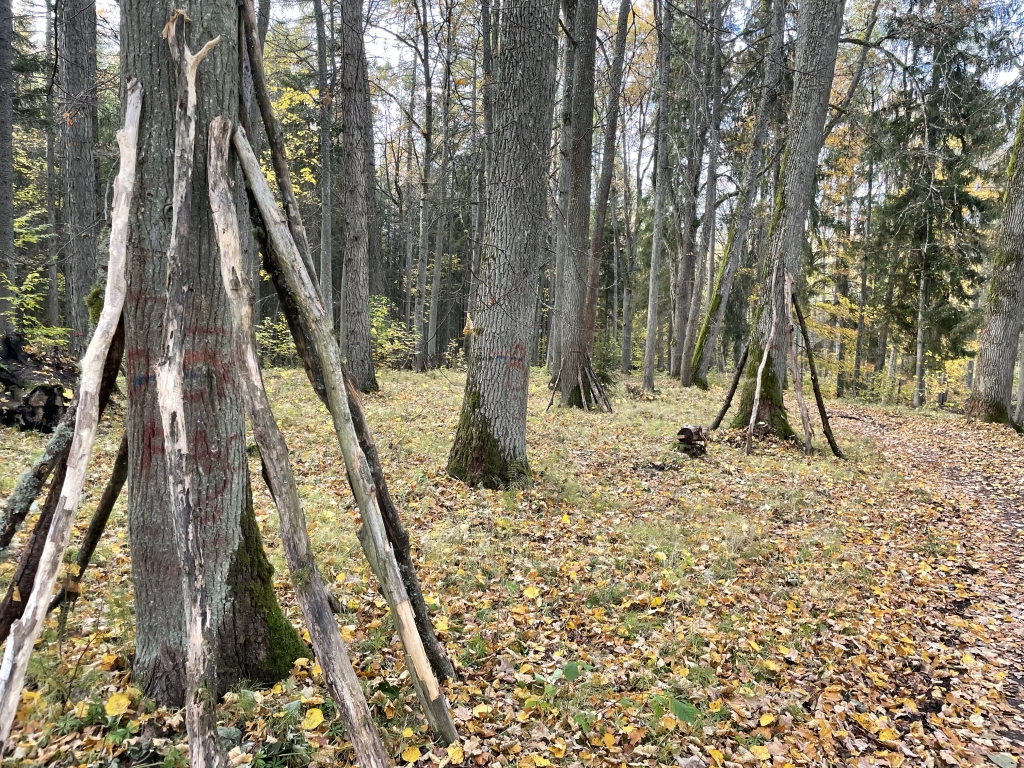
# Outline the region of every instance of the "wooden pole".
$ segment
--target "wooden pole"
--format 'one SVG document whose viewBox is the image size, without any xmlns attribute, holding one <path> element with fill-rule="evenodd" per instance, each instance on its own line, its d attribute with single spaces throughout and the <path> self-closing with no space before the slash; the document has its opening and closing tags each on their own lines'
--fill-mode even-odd
<svg viewBox="0 0 1024 768">
<path fill-rule="evenodd" d="M 235 130 L 234 147 L 263 219 L 290 291 L 296 299 L 306 325 L 312 331 L 316 354 L 320 358 L 329 408 L 339 445 L 347 466 L 349 479 L 364 522 L 359 537 L 366 556 L 380 582 L 405 650 L 407 667 L 429 723 L 438 737 L 447 744 L 457 741 L 458 735 L 444 694 L 432 669 L 416 627 L 414 613 L 383 520 L 374 483 L 366 457 L 359 443 L 346 394 L 340 349 L 334 338 L 319 292 L 303 263 L 301 256 L 244 132 Z"/>
<path fill-rule="evenodd" d="M 804 341 L 815 398 L 824 433 L 834 456 L 840 459 L 845 458 L 834 437 L 822 395 L 805 320 L 795 295 L 793 294 L 792 301 L 799 323 Z"/>
<path fill-rule="evenodd" d="M 802 389 L 802 377 L 799 366 L 796 340 L 792 320 L 792 307 L 793 287 L 792 278 L 787 270 L 785 277 L 786 304 L 785 311 L 787 326 L 787 334 L 789 338 L 789 353 L 791 375 L 793 379 L 794 391 L 797 398 L 805 440 L 804 452 L 809 455 L 813 454 L 812 435 L 809 417 Z"/>
<path fill-rule="evenodd" d="M 736 370 L 731 381 L 727 394 L 721 407 L 710 427 L 710 431 L 715 431 L 720 427 L 723 420 L 731 405 L 731 403 L 743 375 L 748 355 L 750 345 L 748 341 L 745 345 L 738 361 Z"/>
<path fill-rule="evenodd" d="M 172 525 L 180 563 L 187 632 L 185 714 L 189 745 L 190 764 L 195 768 L 219 768 L 227 765 L 227 758 L 216 737 L 216 670 L 213 644 L 212 607 L 205 575 L 205 554 L 202 542 L 200 513 L 192 496 L 193 479 L 189 459 L 189 445 L 185 418 L 184 397 L 185 273 L 187 269 L 192 176 L 195 144 L 196 78 L 198 67 L 221 38 L 214 38 L 193 55 L 186 42 L 184 32 L 185 12 L 174 11 L 164 31 L 176 69 L 177 89 L 171 233 L 167 256 L 167 297 L 163 318 L 163 355 L 156 368 L 156 383 L 163 434 Z"/>
<path fill-rule="evenodd" d="M 354 748 L 359 764 L 368 768 L 383 768 L 392 764 L 373 722 L 363 692 L 330 608 L 327 588 L 315 561 L 285 441 L 279 429 L 262 381 L 255 341 L 252 306 L 252 286 L 243 263 L 236 208 L 228 177 L 228 158 L 232 125 L 226 117 L 216 117 L 211 124 L 209 134 L 209 197 L 221 259 L 221 272 L 231 311 L 233 334 L 233 357 L 256 442 L 260 450 L 266 477 L 279 512 L 282 540 L 297 597 L 309 630 L 315 654 Z"/>
<path fill-rule="evenodd" d="M 114 196 L 111 224 L 108 275 L 103 307 L 94 335 L 82 360 L 78 412 L 68 460 L 68 468 L 61 495 L 33 587 L 21 619 L 13 625 L 0 668 L 0 745 L 7 742 L 18 706 L 32 648 L 42 629 L 60 564 L 70 536 L 74 516 L 84 485 L 98 420 L 99 388 L 107 352 L 118 325 L 126 293 L 125 265 L 129 206 L 134 186 L 138 129 L 141 110 L 142 86 L 133 79 L 127 86 L 126 97 L 125 125 L 118 133 L 120 168 L 114 184 Z"/>
</svg>

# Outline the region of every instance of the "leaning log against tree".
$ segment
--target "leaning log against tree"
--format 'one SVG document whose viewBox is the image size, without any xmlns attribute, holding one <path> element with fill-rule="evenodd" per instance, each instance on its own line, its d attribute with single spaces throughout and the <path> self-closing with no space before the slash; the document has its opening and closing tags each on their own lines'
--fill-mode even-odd
<svg viewBox="0 0 1024 768">
<path fill-rule="evenodd" d="M 381 585 L 382 591 L 387 599 L 406 653 L 408 670 L 429 722 L 438 737 L 449 744 L 459 739 L 445 696 L 432 670 L 416 626 L 414 613 L 383 521 L 376 490 L 366 457 L 358 441 L 347 399 L 340 349 L 334 339 L 326 313 L 311 275 L 306 269 L 267 181 L 243 132 L 235 131 L 234 145 L 247 180 L 252 189 L 282 270 L 291 292 L 297 300 L 305 325 L 312 331 L 316 354 L 320 358 L 329 408 L 340 448 L 348 468 L 348 477 L 363 519 L 359 537 L 365 554 Z"/>
<path fill-rule="evenodd" d="M 19 702 L 30 655 L 43 625 L 63 553 L 67 546 L 75 513 L 85 481 L 99 414 L 99 392 L 104 362 L 119 322 L 126 292 L 125 270 L 128 209 L 134 184 L 137 140 L 142 91 L 141 85 L 133 81 L 128 84 L 125 126 L 118 134 L 120 150 L 120 168 L 115 184 L 114 203 L 111 217 L 110 258 L 103 308 L 92 339 L 82 360 L 78 415 L 68 461 L 68 472 L 42 557 L 33 589 L 26 604 L 23 617 L 13 625 L 0 668 L 0 743 L 7 742 Z"/>
<path fill-rule="evenodd" d="M 226 117 L 217 117 L 210 126 L 209 195 L 221 257 L 221 271 L 232 314 L 233 355 L 256 442 L 259 447 L 266 477 L 279 513 L 282 538 L 296 594 L 308 626 L 315 654 L 323 670 L 329 691 L 338 708 L 360 764 L 370 768 L 390 766 L 391 762 L 375 728 L 367 704 L 330 607 L 329 592 L 315 561 L 290 461 L 288 448 L 275 420 L 262 380 L 256 348 L 252 308 L 252 286 L 243 263 L 237 214 L 228 178 L 227 162 L 230 145 L 231 123 Z"/>
<path fill-rule="evenodd" d="M 14 576 L 0 605 L 0 642 L 7 638 L 13 623 L 22 617 L 28 596 L 32 593 L 36 576 L 50 532 L 63 489 L 70 447 L 69 443 L 55 458 L 53 464 L 53 479 L 37 520 L 21 552 Z M 99 389 L 97 422 L 102 417 L 115 386 L 124 352 L 124 333 L 123 322 L 119 322 L 104 361 Z M 22 521 L 11 519 L 10 524 L 12 535 L 16 524 Z M 22 497 L 22 503 L 32 504 L 33 498 Z"/>
<path fill-rule="evenodd" d="M 813 389 L 819 414 L 822 424 L 822 428 L 834 456 L 841 459 L 845 458 L 834 437 L 820 387 L 807 327 L 797 298 L 793 294 L 792 301 L 793 307 L 796 313 L 804 342 Z"/>
</svg>

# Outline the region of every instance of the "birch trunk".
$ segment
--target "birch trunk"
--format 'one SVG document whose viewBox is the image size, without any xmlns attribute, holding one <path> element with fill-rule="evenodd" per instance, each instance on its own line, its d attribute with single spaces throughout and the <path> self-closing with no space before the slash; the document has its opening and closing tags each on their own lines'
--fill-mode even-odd
<svg viewBox="0 0 1024 768">
<path fill-rule="evenodd" d="M 142 93 L 142 87 L 133 81 L 128 87 L 125 126 L 118 134 L 121 162 L 116 184 L 110 243 L 110 258 L 103 307 L 94 335 L 82 360 L 76 423 L 67 463 L 68 469 L 31 594 L 27 600 L 23 616 L 12 626 L 0 668 L 0 744 L 9 737 L 20 699 L 29 660 L 35 641 L 41 632 L 63 554 L 69 541 L 74 515 L 84 487 L 99 415 L 99 393 L 105 359 L 119 322 L 126 292 L 125 274 L 128 209 L 132 195 L 135 175 L 136 146 Z"/>
<path fill-rule="evenodd" d="M 252 290 L 242 259 L 237 215 L 228 179 L 228 156 L 232 123 L 225 118 L 218 116 L 210 127 L 209 196 L 220 250 L 222 279 L 232 312 L 233 356 L 253 430 L 274 500 L 278 508 L 283 543 L 297 597 L 309 630 L 315 654 L 361 765 L 383 768 L 391 763 L 374 725 L 358 678 L 353 668 L 329 604 L 329 592 L 315 561 L 290 461 L 288 448 L 275 420 L 261 377 L 252 318 Z"/>
<path fill-rule="evenodd" d="M 806 220 L 814 187 L 814 179 L 835 65 L 839 34 L 842 26 L 844 0 L 810 0 L 799 7 L 794 81 L 790 112 L 790 119 L 779 192 L 769 231 L 769 249 L 752 337 L 751 351 L 741 403 L 734 424 L 745 425 L 755 411 L 768 426 L 768 430 L 781 437 L 793 437 L 782 399 L 782 384 L 785 374 L 786 352 L 785 334 L 769 333 L 769 329 L 783 325 L 786 319 L 778 317 L 785 307 L 782 281 L 767 279 L 779 269 L 785 269 L 798 281 Z M 766 354 L 769 361 L 763 388 L 755 402 L 755 371 L 752 364 Z"/>
<path fill-rule="evenodd" d="M 460 417 L 448 464 L 448 472 L 471 485 L 481 483 L 494 489 L 530 479 L 526 447 L 526 420 L 535 283 L 541 234 L 545 231 L 549 125 L 535 116 L 550 114 L 554 106 L 553 66 L 557 48 L 554 22 L 558 0 L 528 0 L 508 7 L 502 19 L 502 45 L 496 61 L 498 75 L 494 88 L 495 130 L 493 136 L 492 174 L 480 268 L 473 336 L 468 353 L 469 368 Z"/>
<path fill-rule="evenodd" d="M 340 349 L 333 339 L 319 295 L 292 239 L 252 150 L 243 133 L 235 131 L 234 145 L 249 184 L 252 189 L 290 290 L 297 300 L 298 307 L 311 334 L 323 378 L 327 400 L 339 445 L 348 469 L 348 476 L 364 522 L 359 536 L 365 554 L 380 583 L 389 605 L 406 652 L 407 667 L 429 723 L 439 738 L 449 744 L 458 738 L 445 696 L 434 675 L 416 626 L 414 613 L 385 526 L 377 497 L 377 492 L 366 457 L 359 443 L 346 395 Z"/>
<path fill-rule="evenodd" d="M 966 408 L 968 417 L 999 423 L 1011 423 L 1009 412 L 1013 387 L 1014 349 L 1020 336 L 1024 298 L 1024 164 L 1020 155 L 1024 146 L 1024 108 L 1021 109 L 1015 142 L 1011 152 L 998 244 L 986 300 L 984 323 L 980 332 L 975 384 Z"/>
</svg>

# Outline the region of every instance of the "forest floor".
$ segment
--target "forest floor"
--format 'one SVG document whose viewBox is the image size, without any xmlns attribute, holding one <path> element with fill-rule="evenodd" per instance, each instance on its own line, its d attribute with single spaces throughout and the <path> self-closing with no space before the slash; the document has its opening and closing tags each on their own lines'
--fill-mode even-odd
<svg viewBox="0 0 1024 768">
<path fill-rule="evenodd" d="M 672 437 L 682 423 L 709 423 L 723 393 L 686 391 L 664 378 L 654 399 L 632 397 L 620 381 L 611 416 L 550 409 L 543 377 L 534 371 L 527 438 L 536 481 L 528 489 L 499 492 L 468 488 L 443 474 L 464 383 L 458 372 L 384 373 L 381 392 L 365 400 L 392 492 L 404 512 L 437 628 L 463 678 L 446 686 L 463 741 L 458 747 L 434 748 L 415 700 L 387 611 L 355 539 L 356 516 L 327 415 L 296 370 L 271 370 L 266 382 L 290 447 L 321 568 L 346 610 L 340 620 L 388 748 L 399 763 L 579 768 L 604 765 L 747 766 L 870 766 L 1017 765 L 1024 738 L 1022 701 L 1024 532 L 1021 439 L 1007 429 L 967 424 L 957 415 L 832 402 L 834 427 L 849 460 L 805 455 L 792 444 L 760 443 L 745 457 L 739 433 L 717 433 L 706 458 L 692 460 L 674 450 Z M 182 713 L 157 708 L 130 684 L 133 630 L 126 520 L 122 498 L 84 584 L 84 592 L 61 632 L 55 615 L 34 658 L 7 765 L 175 766 L 185 763 Z M 226 697 L 218 713 L 236 766 L 346 765 L 353 758 L 316 665 L 300 659 L 290 678 L 268 690 L 237 689 Z M 254 502 L 285 612 L 301 624 L 283 560 L 274 506 L 253 465 Z M 45 436 L 0 430 L 0 499 L 45 443 Z M 85 527 L 117 448 L 123 404 L 104 421 L 76 540 Z M 11 577 L 21 539 L 0 569 L 0 585 Z"/>
</svg>

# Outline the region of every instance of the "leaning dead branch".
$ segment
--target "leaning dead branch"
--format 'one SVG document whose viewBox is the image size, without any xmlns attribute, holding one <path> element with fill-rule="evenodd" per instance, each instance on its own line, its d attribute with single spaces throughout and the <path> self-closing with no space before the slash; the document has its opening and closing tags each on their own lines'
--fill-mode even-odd
<svg viewBox="0 0 1024 768">
<path fill-rule="evenodd" d="M 111 217 L 110 252 L 103 308 L 96 329 L 81 363 L 78 412 L 67 464 L 67 474 L 31 594 L 28 598 L 23 617 L 13 625 L 0 668 L 0 745 L 9 737 L 19 702 L 30 655 L 43 625 L 64 551 L 68 544 L 74 516 L 84 485 L 98 419 L 100 382 L 109 346 L 118 326 L 127 288 L 125 274 L 128 213 L 134 185 L 138 128 L 141 111 L 142 86 L 134 80 L 128 84 L 124 127 L 119 131 L 120 167 L 114 186 L 114 199 Z"/>
<path fill-rule="evenodd" d="M 787 327 L 786 331 L 789 342 L 789 352 L 790 370 L 793 381 L 794 391 L 797 398 L 805 440 L 805 452 L 809 455 L 813 453 L 812 436 L 809 417 L 802 387 L 802 376 L 800 371 L 797 347 L 792 318 L 792 297 L 793 283 L 791 275 L 787 269 L 785 277 L 785 314 Z"/>
<path fill-rule="evenodd" d="M 806 323 L 797 299 L 794 294 L 792 300 L 799 324 L 804 342 L 813 389 L 819 414 L 822 424 L 822 428 L 834 456 L 841 459 L 845 458 L 843 453 L 837 443 L 831 428 L 829 417 L 825 406 L 818 378 L 811 345 Z"/>
<path fill-rule="evenodd" d="M 194 55 L 189 48 L 184 36 L 185 13 L 175 10 L 164 30 L 176 68 L 178 94 L 175 121 L 175 141 L 170 244 L 167 253 L 167 297 L 163 319 L 163 352 L 155 374 L 163 433 L 172 525 L 179 558 L 185 607 L 187 637 L 185 713 L 191 765 L 201 768 L 218 768 L 226 763 L 226 757 L 217 740 L 215 704 L 216 700 L 216 671 L 212 645 L 211 600 L 204 572 L 204 556 L 199 516 L 192 494 L 193 480 L 189 458 L 189 447 L 185 421 L 184 394 L 185 273 L 188 254 L 191 192 L 195 142 L 196 78 L 199 65 L 219 41 L 219 37 L 208 42 Z"/>
<path fill-rule="evenodd" d="M 221 272 L 231 311 L 233 335 L 233 357 L 256 442 L 261 454 L 265 474 L 279 513 L 282 540 L 297 598 L 308 626 L 315 655 L 361 765 L 370 768 L 389 766 L 391 762 L 372 720 L 369 709 L 329 604 L 329 592 L 315 561 L 286 444 L 275 418 L 262 381 L 255 341 L 252 307 L 252 286 L 243 263 L 236 207 L 228 179 L 228 157 L 232 124 L 226 117 L 217 117 L 211 124 L 208 178 L 210 202 L 220 254 Z"/>
<path fill-rule="evenodd" d="M 406 653 L 407 667 L 429 723 L 437 736 L 446 743 L 453 743 L 458 737 L 446 698 L 432 669 L 416 626 L 414 613 L 383 520 L 374 483 L 366 457 L 358 441 L 346 395 L 341 356 L 317 288 L 301 256 L 244 132 L 235 130 L 234 147 L 263 219 L 290 291 L 296 299 L 306 324 L 312 331 L 316 354 L 320 358 L 329 408 L 339 445 L 348 469 L 348 476 L 364 522 L 359 537 L 366 556 L 379 581 L 390 608 Z"/>
</svg>

